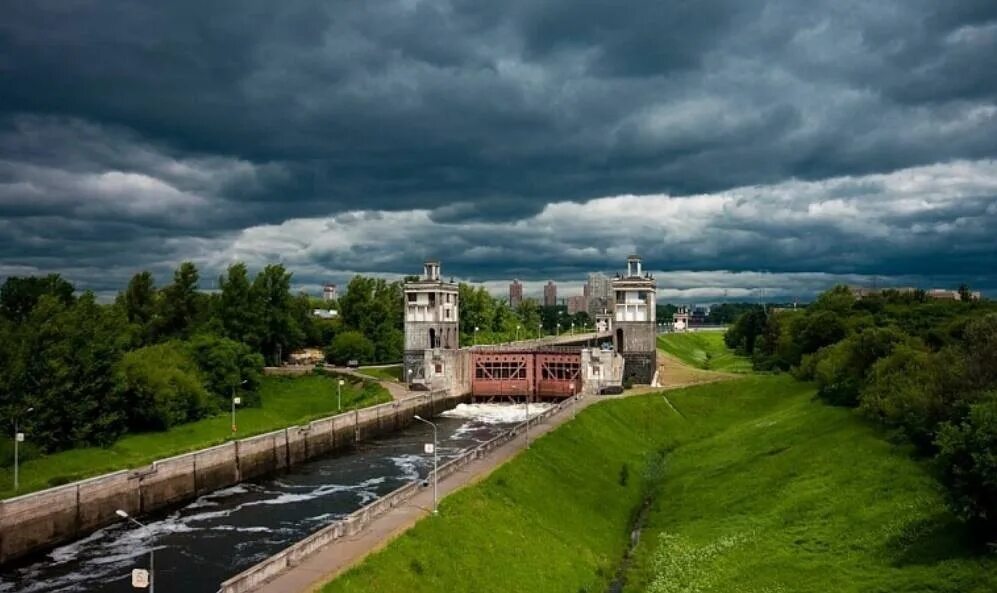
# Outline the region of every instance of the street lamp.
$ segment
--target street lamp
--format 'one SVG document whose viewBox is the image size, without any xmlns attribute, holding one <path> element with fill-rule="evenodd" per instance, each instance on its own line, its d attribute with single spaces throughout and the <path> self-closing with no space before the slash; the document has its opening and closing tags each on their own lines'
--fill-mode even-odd
<svg viewBox="0 0 997 593">
<path fill-rule="evenodd" d="M 235 395 L 236 391 L 236 387 L 234 384 L 232 388 L 231 411 L 231 422 L 232 432 L 237 433 L 236 414 L 236 406 L 241 404 L 241 398 Z M 242 380 L 239 385 L 245 385 L 249 380 Z"/>
<path fill-rule="evenodd" d="M 476 326 L 474 328 L 474 332 L 472 345 L 476 345 L 477 335 L 479 328 L 480 327 Z"/>
<path fill-rule="evenodd" d="M 559 320 L 556 324 L 556 336 L 559 336 L 560 322 Z"/>
<path fill-rule="evenodd" d="M 14 420 L 14 491 L 17 492 L 19 485 L 19 443 L 24 441 L 24 434 L 19 431 L 19 417 L 15 415 Z M 33 411 L 34 407 L 29 407 L 20 414 L 22 415 L 27 414 Z"/>
<path fill-rule="evenodd" d="M 149 568 L 149 592 L 154 593 L 155 580 L 154 573 L 154 546 L 150 543 Z M 119 508 L 115 513 L 122 518 L 131 521 L 140 527 L 147 530 L 147 526 L 132 517 L 125 511 Z"/>
<path fill-rule="evenodd" d="M 516 341 L 520 340 L 519 339 L 519 334 L 521 327 L 522 326 L 518 325 L 516 327 Z"/>
<path fill-rule="evenodd" d="M 342 411 L 341 398 L 341 389 L 345 382 L 343 379 L 339 379 L 337 383 L 337 403 L 338 411 Z M 411 373 L 411 369 L 409 369 L 409 373 Z"/>
<path fill-rule="evenodd" d="M 424 419 L 420 415 L 415 415 L 414 419 L 430 425 L 433 429 L 433 453 L 434 457 L 433 462 L 433 489 L 434 505 L 433 514 L 438 514 L 438 450 L 437 425 L 434 423 Z"/>
<path fill-rule="evenodd" d="M 538 339 L 540 339 L 542 335 L 542 321 L 540 322 L 538 322 Z"/>
<path fill-rule="evenodd" d="M 574 321 L 571 322 L 571 326 L 570 333 L 572 334 L 574 333 L 574 329 L 575 325 Z"/>
<path fill-rule="evenodd" d="M 575 384 L 573 379 L 570 388 L 571 393 L 572 409 L 572 419 L 576 418 L 577 410 L 577 399 L 575 393 Z"/>
</svg>

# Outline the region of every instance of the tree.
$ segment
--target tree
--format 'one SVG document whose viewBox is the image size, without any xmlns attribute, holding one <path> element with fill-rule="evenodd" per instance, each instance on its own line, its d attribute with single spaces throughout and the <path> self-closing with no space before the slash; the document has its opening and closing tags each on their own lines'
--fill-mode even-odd
<svg viewBox="0 0 997 593">
<path fill-rule="evenodd" d="M 58 274 L 51 274 L 44 277 L 9 277 L 0 288 L 0 315 L 15 322 L 21 322 L 25 320 L 37 304 L 42 296 L 49 295 L 66 306 L 73 302 L 74 287 Z"/>
<path fill-rule="evenodd" d="M 126 405 L 129 426 L 134 430 L 165 430 L 173 426 L 201 418 L 219 409 L 205 388 L 196 363 L 181 342 L 172 341 L 145 347 L 128 353 L 123 358 L 117 370 L 118 389 Z"/>
<path fill-rule="evenodd" d="M 261 315 L 263 303 L 255 297 L 260 296 L 254 293 L 246 265 L 242 263 L 230 265 L 225 274 L 218 279 L 221 292 L 217 305 L 216 315 L 220 320 L 225 336 L 258 348 L 265 330 L 262 323 L 263 319 Z"/>
<path fill-rule="evenodd" d="M 255 278 L 252 288 L 253 300 L 258 303 L 260 330 L 260 350 L 266 360 L 277 365 L 288 356 L 292 349 L 300 345 L 303 335 L 296 321 L 293 308 L 293 301 L 290 290 L 291 274 L 281 265 L 267 265 Z"/>
<path fill-rule="evenodd" d="M 17 392 L 23 394 L 22 406 L 33 405 L 35 409 L 30 418 L 36 442 L 49 451 L 80 445 L 108 444 L 125 430 L 125 408 L 115 388 L 113 369 L 128 345 L 127 321 L 119 308 L 98 305 L 92 293 L 84 293 L 76 303 L 69 305 L 53 296 L 42 296 L 21 330 L 23 360 L 15 366 L 20 374 L 15 380 Z"/>
<path fill-rule="evenodd" d="M 907 336 L 895 328 L 869 328 L 851 336 L 833 346 L 829 346 L 820 351 L 816 368 L 815 376 L 818 386 L 818 395 L 828 403 L 853 407 L 859 405 L 859 393 L 865 385 L 867 374 L 877 361 L 890 355 L 895 347 L 906 340 Z"/>
<path fill-rule="evenodd" d="M 160 301 L 161 311 L 161 324 L 158 334 L 167 337 L 186 337 L 193 333 L 194 326 L 202 313 L 202 304 L 205 298 L 198 292 L 199 274 L 195 265 L 190 262 L 184 262 L 175 270 L 173 283 L 163 289 Z"/>
<path fill-rule="evenodd" d="M 369 362 L 374 356 L 374 344 L 361 333 L 354 330 L 339 333 L 333 340 L 326 352 L 327 358 L 337 364 L 343 365 L 352 360 L 362 362 Z"/>
<path fill-rule="evenodd" d="M 244 396 L 244 405 L 259 405 L 258 391 L 264 362 L 262 356 L 244 343 L 215 335 L 202 333 L 195 336 L 186 344 L 188 353 L 197 365 L 205 387 L 215 397 L 219 404 L 226 404 L 237 390 Z"/>
</svg>

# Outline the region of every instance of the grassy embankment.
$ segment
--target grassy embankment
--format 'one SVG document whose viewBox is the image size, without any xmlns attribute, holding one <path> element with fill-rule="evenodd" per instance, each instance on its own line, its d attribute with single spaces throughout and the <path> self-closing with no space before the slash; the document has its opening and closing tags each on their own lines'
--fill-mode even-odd
<svg viewBox="0 0 997 593">
<path fill-rule="evenodd" d="M 439 517 L 430 517 L 355 568 L 325 586 L 323 592 L 604 592 L 623 556 L 633 513 L 648 492 L 656 494 L 629 572 L 627 591 L 677 592 L 920 591 L 980 592 L 997 590 L 997 556 L 974 556 L 964 545 L 960 527 L 945 510 L 939 487 L 923 466 L 848 411 L 813 401 L 813 388 L 784 376 L 752 376 L 667 393 L 679 416 L 659 394 L 605 402 L 581 412 L 578 419 L 539 440 L 532 449 L 496 471 L 489 478 L 444 500 Z M 664 463 L 655 463 L 657 450 L 664 452 Z M 620 479 L 626 464 L 628 480 Z"/>
<path fill-rule="evenodd" d="M 219 444 L 234 438 L 243 438 L 334 414 L 337 409 L 336 379 L 319 375 L 305 375 L 293 377 L 264 376 L 260 390 L 262 407 L 237 409 L 238 434 L 232 435 L 230 414 L 225 414 L 174 427 L 167 431 L 126 435 L 107 448 L 88 447 L 69 450 L 29 460 L 21 465 L 19 494 L 43 489 L 53 485 L 131 467 L 141 466 L 154 460 Z M 371 383 L 365 388 L 363 381 L 346 376 L 347 382 L 342 391 L 343 409 L 368 406 L 392 400 L 390 395 L 378 385 Z M 0 468 L 0 498 L 13 497 L 13 470 L 9 468 Z"/>
<path fill-rule="evenodd" d="M 382 366 L 368 367 L 359 367 L 356 371 L 362 374 L 368 376 L 381 380 L 400 382 L 401 380 L 402 365 L 397 365 Z"/>
<path fill-rule="evenodd" d="M 708 370 L 736 373 L 746 373 L 751 372 L 752 368 L 750 359 L 737 355 L 725 346 L 723 339 L 723 332 L 715 331 L 664 334 L 658 337 L 658 344 L 659 348 L 686 363 L 697 368 Z"/>
</svg>

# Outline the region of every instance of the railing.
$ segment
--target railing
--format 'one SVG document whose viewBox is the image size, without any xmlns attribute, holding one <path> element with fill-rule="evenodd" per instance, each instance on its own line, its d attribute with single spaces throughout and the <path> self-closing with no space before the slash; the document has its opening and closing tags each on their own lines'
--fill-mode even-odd
<svg viewBox="0 0 997 593">
<path fill-rule="evenodd" d="M 244 593 L 252 590 L 286 570 L 300 563 L 309 556 L 325 546 L 343 537 L 355 535 L 361 531 L 373 520 L 413 498 L 421 488 L 422 480 L 414 480 L 369 504 L 330 524 L 307 537 L 222 583 L 218 593 Z M 534 426 L 555 415 L 573 403 L 569 400 L 565 400 L 524 421 L 490 440 L 464 452 L 439 466 L 435 474 L 431 471 L 424 480 L 428 481 L 443 479 L 475 460 L 480 459 L 493 450 L 509 442 L 526 429 L 527 425 Z"/>
</svg>

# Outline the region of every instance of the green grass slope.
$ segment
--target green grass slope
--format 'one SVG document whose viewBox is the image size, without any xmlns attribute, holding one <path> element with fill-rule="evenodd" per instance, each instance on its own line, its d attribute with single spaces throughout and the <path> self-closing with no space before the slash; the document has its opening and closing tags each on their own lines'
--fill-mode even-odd
<svg viewBox="0 0 997 593">
<path fill-rule="evenodd" d="M 782 376 L 751 376 L 735 381 L 699 386 L 667 393 L 609 401 L 590 408 L 483 481 L 444 500 L 438 517 L 427 518 L 387 547 L 325 586 L 323 592 L 605 592 L 624 555 L 634 511 L 649 492 L 656 493 L 648 521 L 627 574 L 627 591 L 677 592 L 784 591 L 997 591 L 997 557 L 972 555 L 961 543 L 965 536 L 943 507 L 940 490 L 922 466 L 886 442 L 848 411 L 826 407 L 812 400 L 813 388 Z M 629 478 L 621 485 L 622 466 Z"/>
<path fill-rule="evenodd" d="M 361 367 L 357 369 L 359 373 L 379 379 L 384 380 L 399 382 L 401 381 L 402 365 L 391 365 L 387 366 L 383 366 Z"/>
<path fill-rule="evenodd" d="M 167 431 L 126 435 L 108 448 L 89 447 L 69 450 L 27 461 L 21 464 L 19 495 L 58 484 L 148 463 L 154 460 L 219 444 L 234 438 L 243 438 L 334 414 L 337 409 L 336 377 L 317 375 L 305 375 L 293 377 L 267 376 L 263 378 L 260 391 L 262 407 L 237 409 L 238 434 L 232 435 L 230 414 L 225 414 L 178 426 Z M 362 381 L 346 376 L 347 382 L 342 391 L 343 409 L 373 405 L 391 400 L 390 394 L 374 383 L 365 389 Z M 0 497 L 7 498 L 13 496 L 13 468 L 1 468 L 0 473 Z"/>
<path fill-rule="evenodd" d="M 748 358 L 737 355 L 727 347 L 723 340 L 723 332 L 702 332 L 676 333 L 662 335 L 658 337 L 659 348 L 686 363 L 697 368 L 718 371 L 738 373 L 747 373 L 752 371 L 751 362 Z"/>
</svg>

